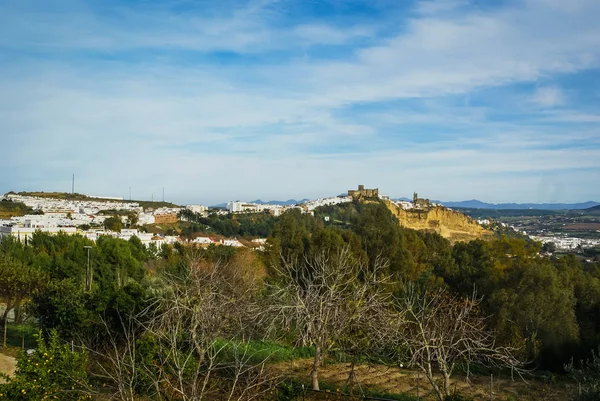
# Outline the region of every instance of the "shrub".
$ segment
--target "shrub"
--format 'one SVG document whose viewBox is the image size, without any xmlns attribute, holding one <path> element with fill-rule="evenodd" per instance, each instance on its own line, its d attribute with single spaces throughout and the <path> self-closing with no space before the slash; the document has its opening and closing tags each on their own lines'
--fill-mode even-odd
<svg viewBox="0 0 600 401">
<path fill-rule="evenodd" d="M 68 344 L 62 344 L 56 331 L 52 330 L 47 345 L 40 332 L 37 336 L 37 349 L 30 355 L 22 351 L 18 357 L 15 377 L 8 379 L 7 383 L 0 386 L 0 400 L 21 401 L 34 401 L 50 399 L 58 399 L 68 401 L 79 401 L 91 399 L 88 389 L 86 372 L 87 356 L 86 352 L 72 352 Z"/>
</svg>

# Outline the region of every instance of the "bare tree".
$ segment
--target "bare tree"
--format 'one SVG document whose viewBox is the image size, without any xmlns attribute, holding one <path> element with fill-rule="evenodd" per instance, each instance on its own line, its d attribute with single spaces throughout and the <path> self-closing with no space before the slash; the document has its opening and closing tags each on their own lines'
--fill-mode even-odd
<svg viewBox="0 0 600 401">
<path fill-rule="evenodd" d="M 496 345 L 493 333 L 486 330 L 486 319 L 480 312 L 479 308 L 481 301 L 474 290 L 472 296 L 464 298 L 451 294 L 442 289 L 420 292 L 412 285 L 408 284 L 403 287 L 404 295 L 398 299 L 397 307 L 403 315 L 402 322 L 391 327 L 396 331 L 394 345 L 401 351 L 397 355 L 399 361 L 418 368 L 425 374 L 440 401 L 450 394 L 450 379 L 457 364 L 462 362 L 468 365 L 474 362 L 489 366 L 504 367 L 515 369 L 519 374 L 523 372 L 523 364 L 514 354 L 515 349 Z M 437 382 L 434 375 L 438 370 L 443 378 L 442 388 Z"/>
<path fill-rule="evenodd" d="M 177 275 L 164 274 L 164 286 L 161 291 L 156 291 L 153 304 L 139 315 L 129 319 L 121 319 L 122 332 L 118 336 L 111 334 L 107 324 L 108 347 L 95 351 L 99 365 L 99 375 L 114 384 L 113 398 L 125 401 L 133 401 L 140 388 L 155 399 L 188 401 L 211 400 L 245 400 L 260 399 L 278 383 L 278 378 L 265 369 L 265 358 L 260 359 L 253 355 L 244 340 L 252 336 L 255 324 L 260 324 L 261 312 L 254 301 L 258 288 L 256 282 L 245 280 L 236 266 L 208 263 L 192 257 L 184 273 Z M 140 354 L 138 348 L 142 338 L 153 342 L 153 351 L 149 359 Z"/>
<path fill-rule="evenodd" d="M 136 401 L 138 393 L 143 385 L 143 375 L 149 373 L 148 368 L 141 359 L 137 349 L 141 334 L 137 327 L 138 316 L 125 319 L 119 314 L 120 329 L 117 333 L 110 327 L 105 318 L 100 319 L 104 329 L 103 335 L 104 339 L 103 345 L 96 347 L 86 346 L 85 348 L 95 362 L 94 376 L 112 385 L 113 389 L 111 399 L 123 401 Z M 156 394 L 155 387 L 150 384 L 151 388 L 145 389 L 147 394 Z"/>
<path fill-rule="evenodd" d="M 339 344 L 340 339 L 347 335 L 354 324 L 365 324 L 366 317 L 370 315 L 375 319 L 379 314 L 375 312 L 381 310 L 381 305 L 385 304 L 385 290 L 382 285 L 388 281 L 383 275 L 385 264 L 382 260 L 378 260 L 372 269 L 364 266 L 353 256 L 347 246 L 336 252 L 325 252 L 306 258 L 303 263 L 283 261 L 282 267 L 274 267 L 278 274 L 279 283 L 273 286 L 273 294 L 270 310 L 275 313 L 274 323 L 290 330 L 296 330 L 301 343 L 313 346 L 315 353 L 311 371 L 312 388 L 319 390 L 318 372 L 323 359 L 333 347 Z"/>
</svg>

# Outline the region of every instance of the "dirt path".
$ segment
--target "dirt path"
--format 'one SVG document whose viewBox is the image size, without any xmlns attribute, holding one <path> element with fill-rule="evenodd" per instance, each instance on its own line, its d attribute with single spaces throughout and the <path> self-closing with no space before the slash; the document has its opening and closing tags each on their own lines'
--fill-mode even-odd
<svg viewBox="0 0 600 401">
<path fill-rule="evenodd" d="M 13 376 L 15 371 L 16 363 L 16 362 L 15 358 L 5 355 L 0 353 L 0 372 L 9 375 L 9 376 Z M 0 383 L 2 383 L 3 378 L 2 380 L 0 377 Z"/>
<path fill-rule="evenodd" d="M 416 396 L 418 375 L 420 380 L 419 391 L 423 400 L 432 400 L 436 399 L 431 386 L 423 375 L 414 370 L 378 365 L 360 365 L 355 368 L 356 378 L 361 386 L 373 386 L 390 393 L 404 393 Z M 517 400 L 538 401 L 563 401 L 570 398 L 569 394 L 574 390 L 565 384 L 554 384 L 550 385 L 530 378 L 527 383 L 517 379 L 513 381 L 505 378 L 494 378 L 493 385 L 493 399 L 500 401 Z M 451 388 L 478 401 L 484 401 L 489 400 L 489 377 L 472 375 L 468 384 L 464 376 L 456 375 L 453 378 Z M 321 381 L 341 388 L 345 386 L 350 370 L 350 364 L 336 363 L 327 365 L 322 367 L 319 374 Z M 309 359 L 295 360 L 294 369 L 289 362 L 275 365 L 277 370 L 287 376 L 308 380 L 312 361 Z"/>
</svg>

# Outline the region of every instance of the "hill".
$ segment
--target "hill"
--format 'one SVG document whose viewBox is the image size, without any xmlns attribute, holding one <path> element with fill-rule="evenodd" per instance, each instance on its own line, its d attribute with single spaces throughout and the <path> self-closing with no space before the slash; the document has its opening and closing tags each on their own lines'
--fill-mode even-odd
<svg viewBox="0 0 600 401">
<path fill-rule="evenodd" d="M 509 210 L 527 209 L 548 210 L 573 210 L 586 209 L 600 205 L 600 203 L 592 201 L 571 204 L 563 203 L 500 203 L 496 204 L 492 203 L 488 203 L 473 199 L 472 200 L 453 202 L 446 201 L 438 202 L 447 207 L 456 208 L 469 208 L 486 209 Z"/>
<path fill-rule="evenodd" d="M 596 205 L 598 206 L 591 207 L 584 210 L 582 211 L 591 214 L 600 214 L 600 205 Z"/>
<path fill-rule="evenodd" d="M 29 208 L 24 204 L 19 202 L 15 202 L 4 200 L 0 201 L 0 219 L 10 219 L 11 217 L 22 216 L 29 214 L 34 214 L 33 209 Z"/>
<path fill-rule="evenodd" d="M 493 237 L 493 232 L 485 229 L 478 224 L 470 217 L 462 213 L 440 206 L 418 209 L 405 210 L 390 201 L 361 200 L 337 205 L 322 206 L 315 209 L 315 218 L 324 219 L 332 224 L 344 227 L 352 227 L 358 220 L 364 205 L 376 202 L 382 202 L 398 221 L 400 225 L 409 229 L 434 231 L 452 242 L 463 241 Z"/>
<path fill-rule="evenodd" d="M 442 206 L 437 206 L 426 209 L 413 209 L 405 210 L 386 200 L 385 204 L 395 217 L 399 220 L 400 224 L 408 228 L 419 230 L 429 230 L 434 231 L 452 242 L 463 241 L 467 241 L 489 237 L 493 234 L 491 231 L 485 229 L 478 224 L 470 217 L 457 211 L 451 210 Z"/>
<path fill-rule="evenodd" d="M 144 208 L 151 208 L 170 207 L 175 208 L 180 206 L 169 202 L 148 201 L 116 199 L 93 197 L 77 193 L 53 192 L 45 192 L 41 191 L 39 192 L 19 192 L 18 195 L 52 199 L 57 199 L 77 201 L 111 202 L 118 201 L 126 203 L 137 203 Z"/>
<path fill-rule="evenodd" d="M 262 204 L 271 205 L 276 205 L 287 206 L 294 205 L 306 202 L 310 200 L 311 199 L 303 198 L 305 199 L 297 200 L 293 199 L 289 199 L 286 201 L 273 200 L 269 201 L 263 201 L 259 199 L 257 200 L 251 201 L 250 203 Z"/>
</svg>

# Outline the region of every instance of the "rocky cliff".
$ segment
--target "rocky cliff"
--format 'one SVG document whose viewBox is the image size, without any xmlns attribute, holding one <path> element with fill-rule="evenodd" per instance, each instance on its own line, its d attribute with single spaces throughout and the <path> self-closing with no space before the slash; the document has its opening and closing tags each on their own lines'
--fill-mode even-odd
<svg viewBox="0 0 600 401">
<path fill-rule="evenodd" d="M 491 236 L 492 232 L 483 228 L 471 218 L 461 213 L 446 208 L 442 206 L 437 206 L 425 209 L 404 209 L 387 200 L 386 205 L 403 226 L 417 230 L 429 230 L 434 231 L 453 242 L 462 241 L 467 241 Z"/>
</svg>

